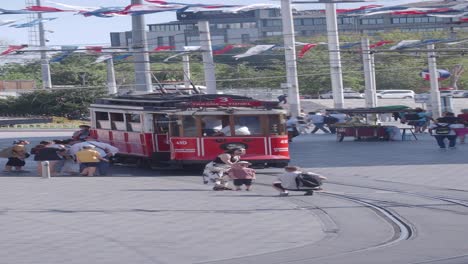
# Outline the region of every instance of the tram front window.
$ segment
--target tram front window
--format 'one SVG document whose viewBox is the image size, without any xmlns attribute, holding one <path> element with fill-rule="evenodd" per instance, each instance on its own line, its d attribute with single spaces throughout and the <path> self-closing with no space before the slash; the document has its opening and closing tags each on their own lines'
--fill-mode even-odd
<svg viewBox="0 0 468 264">
<path fill-rule="evenodd" d="M 229 117 L 227 116 L 218 116 L 212 115 L 214 116 L 209 115 L 211 116 L 205 116 L 201 118 L 202 124 L 202 135 L 205 136 L 219 136 L 221 131 L 225 126 L 229 127 Z"/>
<path fill-rule="evenodd" d="M 236 136 L 253 135 L 260 135 L 262 134 L 261 123 L 260 117 L 256 116 L 239 116 L 234 118 L 234 122 L 235 134 Z"/>
</svg>

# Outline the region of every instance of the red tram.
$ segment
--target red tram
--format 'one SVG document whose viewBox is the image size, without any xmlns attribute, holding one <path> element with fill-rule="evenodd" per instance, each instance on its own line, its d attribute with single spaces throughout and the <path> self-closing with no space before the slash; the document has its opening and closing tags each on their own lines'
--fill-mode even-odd
<svg viewBox="0 0 468 264">
<path fill-rule="evenodd" d="M 110 144 L 120 149 L 117 159 L 127 162 L 136 162 L 152 166 L 189 165 L 205 164 L 227 149 L 241 146 L 247 150 L 242 159 L 261 166 L 284 167 L 289 161 L 288 137 L 285 125 L 286 113 L 276 102 L 260 101 L 247 97 L 231 95 L 200 94 L 194 95 L 171 95 L 148 94 L 144 95 L 129 95 L 100 99 L 90 106 L 92 128 L 91 133 L 101 141 Z"/>
</svg>

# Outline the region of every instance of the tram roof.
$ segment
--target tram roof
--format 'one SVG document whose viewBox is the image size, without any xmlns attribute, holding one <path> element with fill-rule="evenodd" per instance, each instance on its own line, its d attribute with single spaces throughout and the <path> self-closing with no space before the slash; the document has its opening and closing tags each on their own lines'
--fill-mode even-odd
<svg viewBox="0 0 468 264">
<path fill-rule="evenodd" d="M 187 95 L 167 95 L 155 94 L 149 93 L 151 94 L 127 95 L 121 95 L 113 97 L 97 99 L 95 105 L 119 106 L 142 107 L 142 110 L 183 110 L 193 108 L 209 108 L 232 107 L 252 108 L 275 109 L 281 109 L 278 102 L 274 101 L 262 101 L 254 99 L 250 97 L 234 95 L 205 94 Z"/>
</svg>

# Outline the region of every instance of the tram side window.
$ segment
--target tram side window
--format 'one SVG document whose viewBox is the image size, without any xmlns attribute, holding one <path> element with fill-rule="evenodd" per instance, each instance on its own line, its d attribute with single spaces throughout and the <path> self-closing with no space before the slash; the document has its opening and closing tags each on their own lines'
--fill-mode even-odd
<svg viewBox="0 0 468 264">
<path fill-rule="evenodd" d="M 112 113 L 110 114 L 111 120 L 111 127 L 113 130 L 117 130 L 126 131 L 126 126 L 123 113 Z"/>
<path fill-rule="evenodd" d="M 194 116 L 185 116 L 182 118 L 183 136 L 186 137 L 197 137 L 198 135 L 197 127 L 196 124 L 196 120 Z"/>
<path fill-rule="evenodd" d="M 235 135 L 237 136 L 252 135 L 262 135 L 261 122 L 261 121 L 259 116 L 238 116 L 234 118 Z"/>
<path fill-rule="evenodd" d="M 170 122 L 171 122 L 169 116 L 165 114 L 158 114 L 153 116 L 155 117 L 153 118 L 154 122 L 154 130 L 156 134 L 165 134 L 169 132 Z"/>
<path fill-rule="evenodd" d="M 285 128 L 284 119 L 280 118 L 282 117 L 278 115 L 273 115 L 269 116 L 269 134 L 272 135 L 285 135 Z M 283 123 L 282 121 L 283 119 Z"/>
<path fill-rule="evenodd" d="M 111 129 L 110 121 L 108 112 L 95 112 L 96 127 L 99 129 Z"/>
<path fill-rule="evenodd" d="M 137 132 L 141 132 L 142 127 L 141 122 L 141 115 L 139 114 L 125 114 L 125 118 L 127 121 L 127 130 L 130 131 Z"/>
</svg>

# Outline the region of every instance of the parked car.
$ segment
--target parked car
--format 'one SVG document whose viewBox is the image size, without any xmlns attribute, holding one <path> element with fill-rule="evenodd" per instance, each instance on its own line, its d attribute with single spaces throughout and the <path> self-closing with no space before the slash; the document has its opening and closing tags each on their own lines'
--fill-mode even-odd
<svg viewBox="0 0 468 264">
<path fill-rule="evenodd" d="M 444 91 L 440 91 L 440 95 L 443 96 L 450 95 L 454 97 L 458 97 L 459 98 L 464 97 L 464 94 L 468 91 L 464 90 L 442 90 Z"/>
<path fill-rule="evenodd" d="M 345 90 L 343 93 L 344 98 L 353 99 L 362 99 L 363 97 L 363 95 L 357 92 L 348 90 Z M 320 94 L 320 98 L 323 99 L 333 99 L 333 95 L 331 91 L 329 92 L 325 92 L 327 93 Z"/>
<path fill-rule="evenodd" d="M 378 93 L 377 94 L 377 98 L 382 99 L 413 99 L 415 94 L 414 91 L 410 90 L 383 90 Z"/>
</svg>

